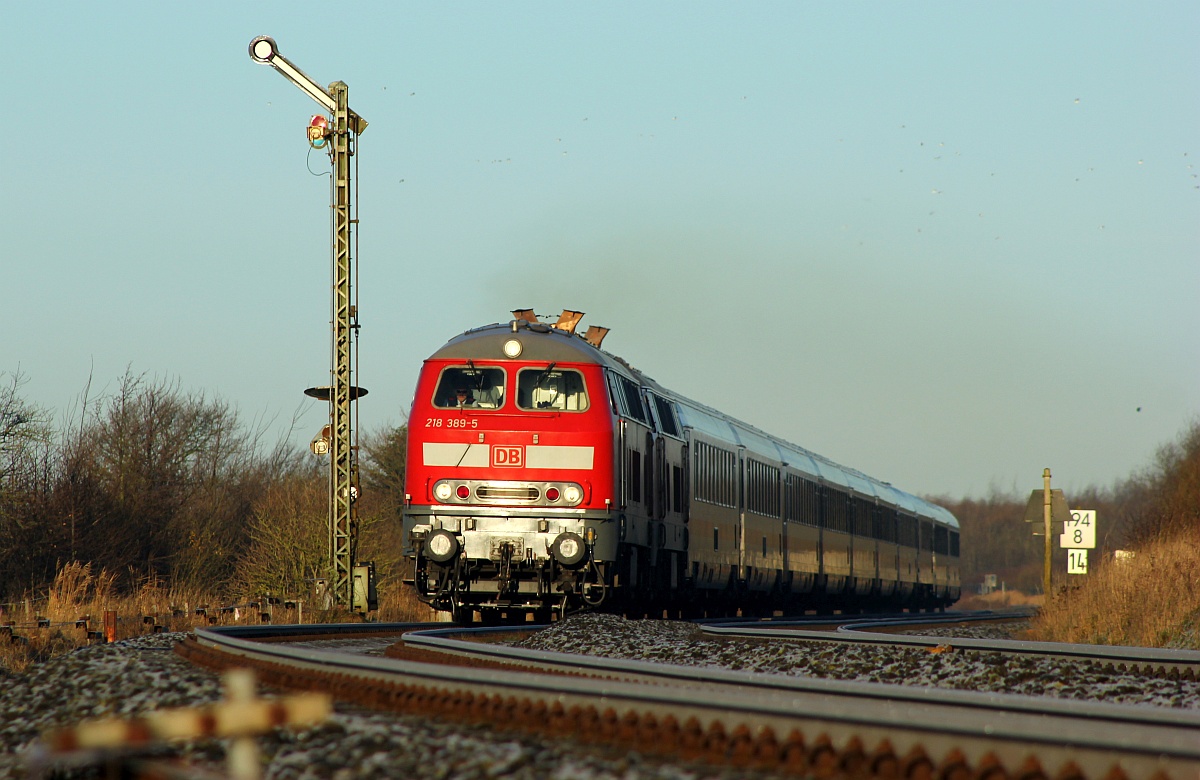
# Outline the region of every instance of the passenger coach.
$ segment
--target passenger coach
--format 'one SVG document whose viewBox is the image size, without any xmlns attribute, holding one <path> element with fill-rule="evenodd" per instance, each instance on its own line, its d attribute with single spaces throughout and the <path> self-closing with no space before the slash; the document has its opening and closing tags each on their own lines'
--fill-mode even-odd
<svg viewBox="0 0 1200 780">
<path fill-rule="evenodd" d="M 583 336 L 574 332 L 583 314 L 565 310 L 554 325 L 541 323 L 531 310 L 516 310 L 512 322 L 481 327 L 454 338 L 423 363 L 410 416 L 406 473 L 405 552 L 413 561 L 417 596 L 461 621 L 543 619 L 588 607 L 639 615 L 769 614 L 775 610 L 942 609 L 960 596 L 958 522 L 947 510 L 768 434 L 667 389 L 599 347 L 608 330 L 592 326 Z"/>
</svg>

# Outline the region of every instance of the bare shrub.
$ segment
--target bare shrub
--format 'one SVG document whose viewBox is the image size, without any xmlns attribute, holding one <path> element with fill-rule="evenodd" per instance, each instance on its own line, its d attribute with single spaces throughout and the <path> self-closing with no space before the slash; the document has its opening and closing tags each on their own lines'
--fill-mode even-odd
<svg viewBox="0 0 1200 780">
<path fill-rule="evenodd" d="M 1195 420 L 1186 428 L 1177 441 L 1160 447 L 1153 464 L 1147 471 L 1131 480 L 1130 491 L 1137 491 L 1143 498 L 1134 511 L 1131 539 L 1135 546 L 1188 532 L 1200 526 L 1200 420 Z"/>
<path fill-rule="evenodd" d="M 113 393 L 86 402 L 77 428 L 73 423 L 64 434 L 54 513 L 71 520 L 71 554 L 119 573 L 122 586 L 132 588 L 139 580 L 169 577 L 177 583 L 210 586 L 228 579 L 243 543 L 251 498 L 271 476 L 270 459 L 260 454 L 260 432 L 245 428 L 230 405 L 198 393 L 184 393 L 175 382 L 126 373 Z"/>
<path fill-rule="evenodd" d="M 317 469 L 293 474 L 268 486 L 264 494 L 254 503 L 247 529 L 248 540 L 247 547 L 237 563 L 232 584 L 234 592 L 243 594 L 308 595 L 314 578 L 327 577 L 328 559 L 328 478 Z"/>
</svg>

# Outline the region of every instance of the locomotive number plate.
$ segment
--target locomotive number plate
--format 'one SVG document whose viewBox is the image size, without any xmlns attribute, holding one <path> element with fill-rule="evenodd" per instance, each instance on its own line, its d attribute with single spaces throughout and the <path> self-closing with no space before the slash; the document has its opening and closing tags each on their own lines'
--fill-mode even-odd
<svg viewBox="0 0 1200 780">
<path fill-rule="evenodd" d="M 459 417 L 445 418 L 435 418 L 431 417 L 426 419 L 425 428 L 478 428 L 478 420 Z"/>
</svg>

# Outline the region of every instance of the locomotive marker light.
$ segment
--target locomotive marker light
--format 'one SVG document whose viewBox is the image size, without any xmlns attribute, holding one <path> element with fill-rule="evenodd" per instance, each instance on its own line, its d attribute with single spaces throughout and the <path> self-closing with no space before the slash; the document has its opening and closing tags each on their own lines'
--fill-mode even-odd
<svg viewBox="0 0 1200 780">
<path fill-rule="evenodd" d="M 323 88 L 278 52 L 277 43 L 268 36 L 258 36 L 249 43 L 249 56 L 257 63 L 271 66 L 332 115 L 332 123 L 326 116 L 312 116 L 306 129 L 307 140 L 313 148 L 327 148 L 331 162 L 332 253 L 333 257 L 331 387 L 306 389 L 309 396 L 330 401 L 330 436 L 315 438 L 309 447 L 319 456 L 326 447 L 318 439 L 326 440 L 330 457 L 329 510 L 329 551 L 332 573 L 329 592 L 334 604 L 365 612 L 371 609 L 373 565 L 355 566 L 356 530 L 354 502 L 357 496 L 357 469 L 353 459 L 357 448 L 352 428 L 350 402 L 367 391 L 353 386 L 352 345 L 358 330 L 356 299 L 352 299 L 352 231 L 359 220 L 352 216 L 350 158 L 354 153 L 352 143 L 368 124 L 348 107 L 348 86 L 339 80 Z"/>
</svg>

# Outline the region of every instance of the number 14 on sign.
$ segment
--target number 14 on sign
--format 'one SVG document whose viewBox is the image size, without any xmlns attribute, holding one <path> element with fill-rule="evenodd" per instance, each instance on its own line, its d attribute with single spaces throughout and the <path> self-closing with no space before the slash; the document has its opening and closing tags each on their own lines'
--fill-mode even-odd
<svg viewBox="0 0 1200 780">
<path fill-rule="evenodd" d="M 1088 574 L 1088 549 L 1068 549 L 1068 574 Z"/>
</svg>

